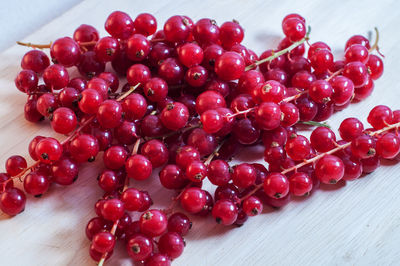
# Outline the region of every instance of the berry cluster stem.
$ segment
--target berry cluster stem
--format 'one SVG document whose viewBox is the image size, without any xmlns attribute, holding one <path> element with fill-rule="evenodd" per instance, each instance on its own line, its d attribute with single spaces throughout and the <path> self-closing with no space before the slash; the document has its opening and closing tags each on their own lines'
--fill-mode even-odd
<svg viewBox="0 0 400 266">
<path fill-rule="evenodd" d="M 290 172 L 295 171 L 300 168 L 306 165 L 313 163 L 317 161 L 326 155 L 335 153 L 348 147 L 352 144 L 349 142 L 344 144 L 340 145 L 333 149 L 323 153 L 321 153 L 310 159 L 304 161 L 290 168 L 286 169 L 281 172 L 281 174 L 286 174 Z M 388 126 L 376 131 L 371 132 L 367 133 L 367 134 L 371 136 L 375 136 L 393 129 L 398 129 L 400 126 L 400 122 Z M 260 189 L 263 187 L 263 183 L 262 183 L 258 185 L 252 190 L 240 199 L 241 202 L 255 193 Z"/>
<path fill-rule="evenodd" d="M 311 27 L 308 27 L 307 33 L 306 33 L 305 37 L 298 41 L 293 43 L 293 44 L 288 47 L 277 52 L 273 52 L 271 56 L 268 57 L 258 61 L 246 67 L 245 70 L 246 71 L 250 70 L 255 68 L 261 64 L 271 61 L 277 58 L 282 55 L 287 53 L 291 51 L 305 42 L 309 39 L 309 35 L 311 31 Z"/>
<path fill-rule="evenodd" d="M 54 43 L 52 42 L 48 43 L 50 44 L 35 44 L 28 42 L 23 42 L 17 41 L 16 43 L 19 45 L 33 48 L 38 49 L 44 49 L 51 48 L 51 45 Z M 92 42 L 78 42 L 78 44 L 82 47 L 84 47 L 94 45 L 98 42 L 95 41 L 90 41 Z"/>
<path fill-rule="evenodd" d="M 141 142 L 141 138 L 140 138 L 136 140 L 136 141 L 133 148 L 132 155 L 138 154 L 137 153 Z M 119 220 L 116 220 L 113 225 L 110 231 L 110 232 L 114 236 L 117 229 L 119 222 Z M 108 254 L 107 252 L 103 254 L 98 264 L 98 266 L 100 266 L 104 265 L 105 259 L 107 258 Z M 130 179 L 131 178 L 127 177 L 125 179 L 125 183 L 122 192 L 129 188 L 129 183 Z"/>
<path fill-rule="evenodd" d="M 192 186 L 193 182 L 189 182 L 180 192 L 178 195 L 172 198 L 172 201 L 170 205 L 167 209 L 166 209 L 162 211 L 166 214 L 172 213 L 173 209 L 182 195 L 186 188 L 188 188 Z M 207 158 L 204 162 L 205 165 L 208 166 L 215 156 L 218 156 L 218 153 L 221 148 L 226 141 L 226 139 L 225 139 L 221 141 L 221 142 L 215 149 Z"/>
<path fill-rule="evenodd" d="M 70 141 L 86 126 L 91 122 L 93 121 L 96 116 L 94 115 L 93 115 L 83 123 L 73 132 L 65 139 L 59 144 L 63 145 L 69 142 Z M 19 178 L 22 182 L 22 177 L 30 170 L 31 170 L 35 167 L 40 164 L 40 161 L 35 161 L 33 164 L 26 168 L 19 174 L 1 183 L 1 189 L 0 191 L 4 190 L 6 184 L 11 180 L 13 180 Z M 122 100 L 131 94 L 140 84 L 136 84 L 138 85 L 133 86 L 126 92 L 117 99 L 117 101 L 121 101 Z"/>
</svg>

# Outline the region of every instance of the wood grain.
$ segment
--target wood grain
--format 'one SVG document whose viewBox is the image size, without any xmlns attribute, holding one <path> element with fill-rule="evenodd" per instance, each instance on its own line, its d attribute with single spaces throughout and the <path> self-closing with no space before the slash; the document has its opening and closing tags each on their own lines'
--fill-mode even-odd
<svg viewBox="0 0 400 266">
<path fill-rule="evenodd" d="M 242 228 L 227 228 L 216 225 L 211 218 L 201 219 L 193 216 L 194 228 L 186 238 L 187 246 L 182 257 L 175 261 L 174 265 L 398 265 L 400 260 L 399 244 L 400 238 L 400 192 L 399 166 L 387 163 L 372 174 L 339 188 L 319 190 L 307 199 L 297 199 L 281 210 L 277 211 L 267 208 L 262 215 L 250 219 Z M 103 25 L 106 17 L 113 10 L 124 10 L 133 17 L 142 12 L 152 12 L 161 25 L 170 15 L 185 14 L 196 20 L 203 17 L 215 18 L 219 24 L 235 17 L 247 31 L 244 43 L 259 53 L 268 48 L 275 47 L 282 36 L 280 25 L 283 16 L 291 12 L 297 12 L 303 15 L 312 27 L 311 42 L 323 40 L 333 48 L 337 56 L 342 56 L 345 41 L 353 34 L 365 34 L 377 25 L 381 33 L 381 48 L 385 56 L 385 75 L 377 82 L 372 96 L 363 102 L 352 105 L 344 111 L 335 114 L 329 122 L 335 129 L 344 117 L 357 116 L 364 121 L 369 110 L 377 104 L 385 104 L 395 109 L 400 109 L 400 92 L 398 85 L 400 55 L 398 45 L 400 38 L 398 31 L 400 23 L 400 2 L 396 1 L 279 1 L 195 1 L 125 1 L 121 0 L 105 1 L 88 0 L 78 5 L 28 37 L 23 41 L 45 43 L 62 36 L 70 36 L 76 27 L 83 23 L 91 24 L 99 28 L 104 36 Z M 84 166 L 76 183 L 68 188 L 53 187 L 49 193 L 40 199 L 30 197 L 24 213 L 10 220 L 4 215 L 0 216 L 0 235 L 1 265 L 94 265 L 88 254 L 89 243 L 84 234 L 85 224 L 94 215 L 93 204 L 102 193 L 96 184 L 97 173 L 102 169 L 99 157 L 96 163 Z M 23 119 L 23 105 L 26 98 L 14 88 L 13 80 L 19 69 L 20 60 L 27 48 L 14 46 L 0 54 L 0 138 L 1 142 L 0 161 L 4 162 L 8 156 L 15 154 L 27 155 L 27 145 L 35 135 L 53 135 L 48 124 L 32 125 Z M 157 207 L 169 204 L 163 202 L 172 194 L 160 188 L 156 173 L 151 180 L 133 185 L 142 188 L 149 187 Z M 107 265 L 131 265 L 121 244 Z M 262 149 L 256 148 L 249 157 L 249 152 L 240 156 L 237 160 L 256 161 L 262 158 Z M 64 136 L 56 135 L 60 140 Z"/>
</svg>

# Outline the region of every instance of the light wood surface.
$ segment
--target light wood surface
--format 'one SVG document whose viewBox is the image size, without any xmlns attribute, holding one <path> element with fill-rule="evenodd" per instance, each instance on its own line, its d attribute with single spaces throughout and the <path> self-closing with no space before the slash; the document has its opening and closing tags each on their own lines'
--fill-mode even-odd
<svg viewBox="0 0 400 266">
<path fill-rule="evenodd" d="M 295 200 L 278 212 L 266 207 L 262 215 L 251 219 L 241 228 L 226 228 L 215 224 L 211 218 L 203 219 L 193 217 L 194 227 L 186 238 L 187 245 L 183 255 L 175 261 L 173 265 L 400 265 L 400 255 L 400 189 L 399 166 L 388 163 L 374 173 L 336 189 L 319 190 L 309 198 Z M 326 42 L 334 49 L 337 56 L 342 56 L 345 41 L 354 34 L 365 34 L 376 25 L 381 31 L 380 47 L 385 56 L 385 71 L 383 77 L 377 82 L 372 96 L 360 103 L 355 104 L 330 118 L 329 124 L 336 128 L 341 120 L 350 116 L 360 117 L 364 121 L 370 109 L 377 104 L 385 104 L 395 109 L 400 109 L 399 66 L 400 58 L 399 45 L 400 5 L 398 1 L 207 1 L 149 1 L 100 1 L 90 0 L 80 4 L 23 40 L 32 42 L 45 43 L 62 36 L 71 35 L 76 27 L 83 23 L 92 24 L 105 34 L 103 27 L 106 16 L 113 10 L 124 10 L 133 17 L 142 12 L 152 12 L 161 25 L 170 16 L 177 14 L 187 15 L 195 20 L 205 17 L 215 18 L 219 24 L 227 20 L 237 19 L 245 29 L 245 44 L 259 53 L 268 48 L 275 47 L 281 37 L 281 20 L 288 13 L 297 12 L 303 15 L 312 27 L 311 42 L 322 40 Z M 69 187 L 53 187 L 48 194 L 39 199 L 29 197 L 25 212 L 12 219 L 0 214 L 0 265 L 94 265 L 88 254 L 89 243 L 84 234 L 87 221 L 94 216 L 93 204 L 102 194 L 96 183 L 97 173 L 102 169 L 100 155 L 97 162 L 83 167 L 77 182 Z M 27 48 L 14 46 L 0 54 L 0 161 L 4 162 L 8 156 L 15 154 L 27 155 L 27 144 L 36 135 L 53 135 L 47 123 L 36 125 L 26 122 L 23 117 L 23 105 L 26 99 L 14 86 L 13 80 L 19 69 L 20 60 Z M 157 206 L 168 205 L 171 194 L 160 187 L 156 173 L 149 181 L 133 184 L 141 188 L 148 188 Z M 121 244 L 107 265 L 132 265 Z M 262 158 L 262 147 L 247 155 L 240 155 L 237 160 L 256 161 Z M 60 140 L 64 136 L 56 135 Z"/>
</svg>

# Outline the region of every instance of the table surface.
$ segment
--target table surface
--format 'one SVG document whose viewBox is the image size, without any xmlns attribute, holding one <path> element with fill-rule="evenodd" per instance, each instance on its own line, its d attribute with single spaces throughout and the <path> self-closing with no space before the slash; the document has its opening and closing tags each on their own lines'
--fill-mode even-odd
<svg viewBox="0 0 400 266">
<path fill-rule="evenodd" d="M 400 166 L 386 163 L 374 173 L 340 187 L 319 190 L 307 199 L 297 199 L 278 211 L 265 207 L 263 214 L 248 220 L 244 227 L 236 228 L 218 226 L 211 218 L 201 219 L 193 217 L 194 227 L 186 238 L 187 245 L 182 257 L 174 261 L 175 265 L 381 265 L 396 265 L 400 259 L 399 245 L 400 235 L 400 180 L 398 174 Z M 246 34 L 244 43 L 259 53 L 269 48 L 275 47 L 282 36 L 280 23 L 284 15 L 293 12 L 301 13 L 312 27 L 311 42 L 323 40 L 333 48 L 337 56 L 342 56 L 345 41 L 354 34 L 365 34 L 375 26 L 379 27 L 381 35 L 380 45 L 385 57 L 385 74 L 376 84 L 373 94 L 363 102 L 353 104 L 345 110 L 334 115 L 328 122 L 335 129 L 344 118 L 352 116 L 360 117 L 364 121 L 370 109 L 377 104 L 385 104 L 395 109 L 400 109 L 398 82 L 400 55 L 398 48 L 399 41 L 398 26 L 400 22 L 400 2 L 390 1 L 341 1 L 289 1 L 186 1 L 182 0 L 170 1 L 99 1 L 92 0 L 81 3 L 24 39 L 35 43 L 46 43 L 62 36 L 71 36 L 75 28 L 83 23 L 95 25 L 104 34 L 103 24 L 108 14 L 114 10 L 124 10 L 133 17 L 142 12 L 152 12 L 161 25 L 170 15 L 185 14 L 196 20 L 205 17 L 215 18 L 219 24 L 233 18 L 241 22 Z M 11 219 L 0 214 L 0 249 L 2 253 L 0 265 L 94 265 L 88 254 L 89 243 L 84 234 L 85 225 L 90 218 L 94 217 L 93 204 L 102 194 L 96 183 L 97 174 L 102 169 L 100 156 L 96 163 L 83 166 L 78 181 L 70 187 L 52 187 L 48 194 L 39 199 L 29 197 L 25 212 Z M 13 80 L 20 67 L 20 60 L 27 48 L 14 46 L 0 54 L 0 138 L 1 144 L 0 161 L 4 162 L 8 156 L 15 154 L 27 155 L 28 142 L 36 135 L 51 135 L 63 140 L 63 136 L 53 134 L 47 122 L 37 125 L 26 122 L 23 117 L 23 105 L 27 98 L 15 89 Z M 155 173 L 150 180 L 132 185 L 141 188 L 148 188 L 158 208 L 167 205 L 172 193 L 160 188 L 158 179 Z M 121 245 L 107 265 L 132 265 Z M 250 155 L 240 155 L 237 160 L 256 161 L 262 158 L 262 148 L 256 149 Z"/>
</svg>

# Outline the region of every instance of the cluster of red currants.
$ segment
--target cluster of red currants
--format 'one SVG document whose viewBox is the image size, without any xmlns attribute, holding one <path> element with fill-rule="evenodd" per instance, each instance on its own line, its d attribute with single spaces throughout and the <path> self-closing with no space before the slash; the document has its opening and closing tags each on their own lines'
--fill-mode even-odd
<svg viewBox="0 0 400 266">
<path fill-rule="evenodd" d="M 173 211 L 177 201 L 187 213 L 205 216 L 211 213 L 218 223 L 242 225 L 249 217 L 261 213 L 264 203 L 274 207 L 284 206 L 293 196 L 306 196 L 321 183 L 333 184 L 342 179 L 352 180 L 372 171 L 379 165 L 380 158 L 391 159 L 397 156 L 400 146 L 397 130 L 400 120 L 400 111 L 391 111 L 387 106 L 378 106 L 372 110 L 368 119 L 374 130 L 364 130 L 362 123 L 355 118 L 347 118 L 338 129 L 343 140 L 337 142 L 334 132 L 325 126 L 316 128 L 309 139 L 297 133 L 296 124 L 320 125 L 336 111 L 346 108 L 352 101 L 364 99 L 372 93 L 374 81 L 383 74 L 383 61 L 373 51 L 378 51 L 378 38 L 372 46 L 365 37 L 356 34 L 346 42 L 344 60 L 334 60 L 330 47 L 323 42 L 315 42 L 306 50 L 309 38 L 304 18 L 297 14 L 290 14 L 283 19 L 282 28 L 285 35 L 277 49 L 264 51 L 260 56 L 242 44 L 244 31 L 237 21 L 225 22 L 220 26 L 212 19 L 204 18 L 194 23 L 188 16 L 173 16 L 166 21 L 162 30 L 157 31 L 157 21 L 150 13 L 139 14 L 134 21 L 125 12 L 115 11 L 106 19 L 105 28 L 110 35 L 100 38 L 97 29 L 83 24 L 74 31 L 73 38 L 63 37 L 48 45 L 19 44 L 36 48 L 49 48 L 53 65 L 43 51 L 35 49 L 24 54 L 21 64 L 22 70 L 15 79 L 16 88 L 28 95 L 24 117 L 33 123 L 48 118 L 54 131 L 68 136 L 63 142 L 50 137 L 36 136 L 29 145 L 29 153 L 35 163 L 29 167 L 22 156 L 11 156 L 6 163 L 6 173 L 0 175 L 0 208 L 5 214 L 16 215 L 25 209 L 26 194 L 14 185 L 15 178 L 23 179 L 25 192 L 38 197 L 48 190 L 51 184 L 70 185 L 77 179 L 80 164 L 93 161 L 101 151 L 105 168 L 98 178 L 99 187 L 106 193 L 95 204 L 96 217 L 87 223 L 86 234 L 91 241 L 90 256 L 101 265 L 112 255 L 116 239 L 124 240 L 130 257 L 147 265 L 167 265 L 182 254 L 185 243 L 182 237 L 188 233 L 192 223 L 185 214 Z M 158 167 L 161 186 L 178 192 L 170 208 L 165 210 L 149 209 L 153 202 L 148 193 L 129 186 L 129 180 L 146 180 Z M 233 166 L 228 163 L 244 145 L 265 145 L 265 160 L 269 165 L 243 163 Z M 202 185 L 206 178 L 217 187 L 213 197 Z M 66 68 L 77 66 L 81 76 L 72 78 Z M 127 83 L 121 87 L 119 75 L 126 76 Z M 104 71 L 109 61 L 115 73 Z M 133 212 L 141 213 L 137 220 L 133 221 Z"/>
</svg>

